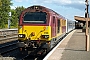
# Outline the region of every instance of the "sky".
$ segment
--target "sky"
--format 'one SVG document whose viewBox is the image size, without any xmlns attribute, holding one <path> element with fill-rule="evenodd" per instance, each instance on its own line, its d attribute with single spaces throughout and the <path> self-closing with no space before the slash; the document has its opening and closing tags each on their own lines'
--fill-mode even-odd
<svg viewBox="0 0 90 60">
<path fill-rule="evenodd" d="M 67 19 L 72 20 L 74 20 L 74 16 L 79 16 L 84 17 L 85 13 L 85 6 L 86 8 L 85 4 L 85 0 L 12 0 L 13 5 L 10 7 L 13 9 L 15 9 L 15 7 L 22 6 L 26 7 L 25 8 L 29 7 L 33 5 L 40 5 L 48 8 L 53 10 L 61 15 Z M 90 2 L 89 3 L 90 5 Z M 89 10 L 90 10 L 90 9 L 89 8 Z"/>
</svg>

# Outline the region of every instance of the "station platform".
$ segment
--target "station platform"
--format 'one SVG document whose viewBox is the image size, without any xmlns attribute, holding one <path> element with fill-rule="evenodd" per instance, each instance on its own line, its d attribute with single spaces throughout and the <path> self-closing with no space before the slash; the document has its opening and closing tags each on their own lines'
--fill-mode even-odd
<svg viewBox="0 0 90 60">
<path fill-rule="evenodd" d="M 63 41 L 62 41 L 58 45 L 55 50 L 53 50 L 53 52 L 49 56 L 42 60 L 90 60 L 90 46 L 89 46 L 89 51 L 86 51 L 86 36 L 85 36 L 85 32 L 82 32 L 82 30 L 81 29 L 77 29 L 72 31 L 73 31 L 68 34 L 68 35 L 63 39 Z M 90 32 L 89 32 L 89 36 L 90 36 Z M 89 29 L 90 30 L 90 29 Z M 90 39 L 89 40 L 90 40 Z M 89 42 L 90 42 L 90 41 Z"/>
</svg>

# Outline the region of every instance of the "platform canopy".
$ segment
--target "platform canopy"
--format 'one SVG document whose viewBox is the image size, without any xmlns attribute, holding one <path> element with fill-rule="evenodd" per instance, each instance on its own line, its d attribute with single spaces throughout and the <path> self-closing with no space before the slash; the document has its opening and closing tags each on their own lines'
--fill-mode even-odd
<svg viewBox="0 0 90 60">
<path fill-rule="evenodd" d="M 86 21 L 86 19 L 84 17 L 74 16 L 74 19 L 78 21 Z M 90 21 L 90 17 L 89 20 L 87 21 Z"/>
</svg>

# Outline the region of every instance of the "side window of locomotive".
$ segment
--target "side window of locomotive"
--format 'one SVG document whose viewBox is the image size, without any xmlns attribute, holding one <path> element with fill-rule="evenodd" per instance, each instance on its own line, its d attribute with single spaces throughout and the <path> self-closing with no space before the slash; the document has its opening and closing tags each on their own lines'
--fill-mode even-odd
<svg viewBox="0 0 90 60">
<path fill-rule="evenodd" d="M 57 33 L 61 32 L 60 31 L 60 20 L 58 18 L 57 25 Z"/>
<path fill-rule="evenodd" d="M 46 16 L 48 15 L 44 12 L 29 12 L 25 14 L 24 17 L 23 22 L 26 23 L 44 23 L 45 25 L 46 21 Z"/>
</svg>

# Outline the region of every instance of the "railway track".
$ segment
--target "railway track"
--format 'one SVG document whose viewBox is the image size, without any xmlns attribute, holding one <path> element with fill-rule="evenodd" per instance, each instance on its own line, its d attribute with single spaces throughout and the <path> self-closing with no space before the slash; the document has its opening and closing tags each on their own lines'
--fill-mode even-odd
<svg viewBox="0 0 90 60">
<path fill-rule="evenodd" d="M 16 45 L 18 41 L 17 40 L 16 41 L 12 41 L 12 42 L 5 43 L 0 45 L 0 58 L 2 57 L 2 58 L 9 58 L 10 57 L 11 59 L 13 59 L 13 60 L 22 60 L 25 56 L 27 56 L 27 53 L 25 51 L 23 55 L 19 50 L 19 48 Z M 5 60 L 5 59 L 4 60 Z M 6 59 L 7 60 L 7 59 Z"/>
<path fill-rule="evenodd" d="M 8 54 L 8 53 L 17 49 L 19 48 L 16 46 L 17 41 L 13 41 L 8 43 L 2 44 L 0 46 L 0 55 L 3 56 L 9 56 L 11 54 Z"/>
<path fill-rule="evenodd" d="M 0 38 L 0 44 L 2 44 L 13 41 L 18 40 L 18 36 L 13 36 L 5 38 Z"/>
<path fill-rule="evenodd" d="M 35 51 L 36 52 L 33 52 L 29 54 L 26 52 L 23 54 L 21 54 L 17 46 L 16 45 L 18 41 L 13 41 L 11 42 L 10 42 L 3 44 L 0 45 L 0 55 L 4 57 L 13 57 L 17 60 L 43 60 L 44 58 L 48 53 L 46 53 L 46 54 L 42 56 L 43 52 L 46 52 L 42 49 L 41 51 L 40 49 Z M 36 55 L 38 51 L 39 52 L 42 53 L 40 57 L 40 55 L 36 56 L 35 53 Z M 57 43 L 61 41 L 61 39 L 65 38 L 64 37 L 60 38 L 60 39 Z M 32 55 L 33 54 L 35 55 Z"/>
<path fill-rule="evenodd" d="M 38 51 L 39 53 L 39 50 L 36 52 L 31 52 L 33 53 L 28 54 L 22 58 L 20 59 L 23 60 L 42 60 L 43 59 L 45 55 L 44 54 L 38 55 L 37 54 Z"/>
<path fill-rule="evenodd" d="M 17 60 L 19 60 L 26 56 L 27 55 L 21 55 L 21 54 L 17 46 L 16 45 L 18 41 L 17 29 L 0 29 L 0 59 L 4 60 L 2 59 L 6 60 L 9 59 L 10 60 L 9 58 L 11 58 L 11 60 L 14 58 L 13 57 Z M 19 56 L 18 57 L 18 55 L 19 55 Z"/>
<path fill-rule="evenodd" d="M 16 46 L 18 34 L 17 36 L 17 29 L 0 29 L 0 59 L 3 59 L 1 60 L 5 59 L 4 60 L 10 58 L 12 59 L 13 58 L 8 56 L 10 56 L 14 53 L 11 53 L 19 48 L 17 47 Z"/>
<path fill-rule="evenodd" d="M 5 58 L 12 58 L 13 57 L 17 60 L 19 60 L 26 56 L 27 54 L 22 55 L 19 50 L 17 46 L 16 45 L 18 41 L 17 29 L 3 29 L 5 30 L 1 29 L 0 30 L 0 59 L 4 59 L 5 60 Z M 19 56 L 18 57 L 18 55 L 19 55 Z"/>
<path fill-rule="evenodd" d="M 47 57 L 48 54 L 58 45 L 58 43 L 60 43 L 63 40 L 63 38 L 65 38 L 68 35 L 66 34 L 57 41 L 57 43 L 55 44 L 54 48 L 51 49 L 49 52 L 45 53 L 45 51 L 43 49 L 40 50 L 40 49 L 37 52 L 31 53 L 22 58 L 21 60 L 42 60 Z M 37 52 L 41 53 L 41 55 L 35 56 L 36 55 L 32 56 L 32 54 L 37 54 Z M 45 53 L 45 54 L 44 53 Z"/>
<path fill-rule="evenodd" d="M 14 57 L 16 60 L 43 60 L 48 53 L 44 54 L 45 53 L 45 50 L 42 49 L 41 50 L 40 49 L 35 51 L 35 52 L 27 53 L 26 51 L 25 54 L 21 54 L 18 48 L 16 45 L 18 41 L 16 40 L 16 41 L 11 41 L 11 42 L 8 42 L 3 44 L 0 44 L 0 56 L 3 56 L 3 57 Z M 8 37 L 2 38 L 3 40 L 0 40 L 0 43 L 1 41 L 13 40 L 14 39 L 14 40 L 17 39 L 17 36 L 14 36 L 12 35 L 13 37 L 7 36 Z M 58 41 L 55 46 L 64 38 L 66 35 L 62 37 Z M 40 53 L 37 57 L 37 53 L 39 52 Z M 35 54 L 32 56 L 32 54 Z M 36 54 L 36 55 L 35 55 Z M 40 54 L 41 54 L 41 55 Z M 44 55 L 43 54 L 44 54 Z M 42 55 L 43 55 L 43 56 Z"/>
</svg>

